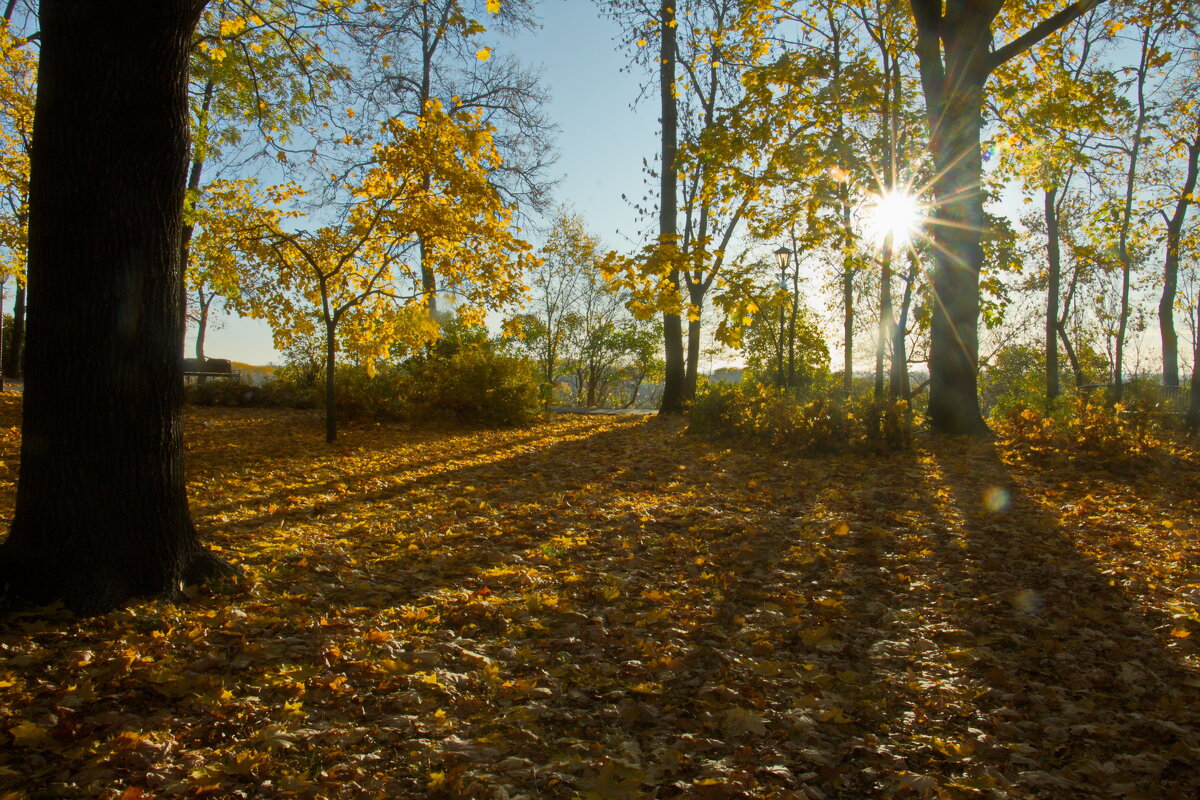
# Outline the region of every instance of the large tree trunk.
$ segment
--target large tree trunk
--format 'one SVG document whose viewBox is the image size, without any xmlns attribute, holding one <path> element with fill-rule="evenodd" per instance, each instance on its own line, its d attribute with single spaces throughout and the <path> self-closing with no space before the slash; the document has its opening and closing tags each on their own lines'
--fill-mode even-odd
<svg viewBox="0 0 1200 800">
<path fill-rule="evenodd" d="M 676 38 L 674 6 L 664 0 L 661 5 L 660 99 L 662 119 L 661 162 L 660 167 L 660 229 L 659 242 L 663 257 L 671 259 L 672 265 L 668 276 L 677 293 L 681 282 L 680 270 L 674 263 L 678 249 L 677 196 L 677 171 L 676 167 L 678 124 L 677 100 L 675 96 Z M 663 324 L 665 367 L 664 389 L 659 414 L 676 414 L 684 412 L 686 384 L 682 320 L 680 313 L 664 313 Z"/>
<path fill-rule="evenodd" d="M 1058 187 L 1054 186 L 1044 191 L 1044 213 L 1047 231 L 1048 282 L 1046 300 L 1045 335 L 1045 380 L 1047 401 L 1052 402 L 1060 394 L 1058 347 L 1059 294 L 1060 290 L 1061 262 L 1057 200 Z"/>
<path fill-rule="evenodd" d="M 933 187 L 936 209 L 932 229 L 937 252 L 933 281 L 935 304 L 931 333 L 929 418 L 934 431 L 953 434 L 984 435 L 989 432 L 980 412 L 977 389 L 979 278 L 983 255 L 981 237 L 985 220 L 983 210 L 981 134 L 984 84 L 992 70 L 1057 31 L 1098 4 L 1099 0 L 1074 0 L 999 48 L 993 48 L 992 24 L 1004 4 L 998 0 L 908 0 L 917 29 L 917 50 L 936 177 Z"/>
<path fill-rule="evenodd" d="M 983 255 L 981 238 L 985 219 L 983 210 L 981 134 L 984 87 L 989 68 L 983 61 L 990 49 L 990 22 L 996 12 L 958 2 L 946 8 L 942 19 L 941 3 L 911 0 L 918 29 L 918 55 L 930 132 L 930 146 L 936 178 L 932 184 L 936 211 L 930 228 L 936 248 L 932 282 L 935 304 L 931 324 L 929 421 L 935 432 L 981 436 L 988 431 L 979 407 L 977 384 L 979 297 L 978 284 Z"/>
<path fill-rule="evenodd" d="M 942 140 L 933 148 L 935 167 L 934 193 L 938 204 L 933 234 L 935 245 L 935 260 L 932 280 L 935 302 L 931 328 L 929 419 L 934 430 L 944 433 L 978 435 L 988 431 L 979 408 L 977 385 L 979 298 L 978 280 L 983 258 L 981 238 L 985 222 L 982 191 L 979 183 L 982 170 L 980 139 L 984 76 L 979 76 L 949 98 L 938 132 Z"/>
<path fill-rule="evenodd" d="M 0 551 L 0 580 L 9 597 L 40 603 L 60 600 L 78 612 L 101 612 L 136 596 L 175 596 L 183 586 L 230 570 L 200 544 L 189 514 L 183 469 L 181 352 L 184 329 L 180 240 L 187 147 L 186 79 L 188 41 L 203 3 L 195 0 L 42 0 L 40 11 L 42 46 L 32 154 L 28 273 L 39 288 L 30 299 L 21 464 L 14 520 Z"/>
</svg>

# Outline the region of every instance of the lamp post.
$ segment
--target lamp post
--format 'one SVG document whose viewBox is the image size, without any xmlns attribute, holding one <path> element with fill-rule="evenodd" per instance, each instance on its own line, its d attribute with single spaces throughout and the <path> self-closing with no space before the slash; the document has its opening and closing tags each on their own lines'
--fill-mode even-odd
<svg viewBox="0 0 1200 800">
<path fill-rule="evenodd" d="M 785 309 L 781 302 L 779 314 L 779 333 L 777 350 L 778 362 L 778 385 L 782 388 L 786 388 L 784 366 Z M 774 253 L 777 264 L 780 270 L 780 290 L 787 290 L 786 271 L 791 261 L 792 251 L 786 247 L 781 246 Z"/>
</svg>

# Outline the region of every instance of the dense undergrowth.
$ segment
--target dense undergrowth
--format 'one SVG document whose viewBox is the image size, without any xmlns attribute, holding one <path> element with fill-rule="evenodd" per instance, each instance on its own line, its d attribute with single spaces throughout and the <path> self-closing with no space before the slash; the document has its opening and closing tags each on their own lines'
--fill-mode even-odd
<svg viewBox="0 0 1200 800">
<path fill-rule="evenodd" d="M 340 418 L 431 425 L 520 426 L 530 424 L 539 414 L 545 394 L 528 362 L 488 346 L 467 346 L 414 356 L 400 363 L 388 364 L 371 373 L 363 366 L 342 364 L 335 368 L 335 400 Z M 268 380 L 255 386 L 236 379 L 213 379 L 188 386 L 188 402 L 202 406 L 310 409 L 325 406 L 324 365 L 316 364 L 291 364 L 280 369 Z"/>
<path fill-rule="evenodd" d="M 248 571 L 245 583 L 201 589 L 187 605 L 141 604 L 91 620 L 17 615 L 0 620 L 0 796 L 7 798 L 715 798 L 1195 798 L 1200 792 L 1200 491 L 1200 456 L 1184 441 L 1130 469 L 1106 470 L 1096 451 L 1050 454 L 1040 424 L 982 443 L 916 435 L 907 451 L 806 456 L 685 436 L 679 424 L 654 418 L 559 417 L 527 429 L 418 432 L 385 425 L 350 425 L 334 448 L 314 444 L 321 424 L 310 412 L 202 407 L 187 414 L 190 501 L 204 538 Z M 16 400 L 0 400 L 0 509 L 11 514 L 19 437 Z"/>
</svg>

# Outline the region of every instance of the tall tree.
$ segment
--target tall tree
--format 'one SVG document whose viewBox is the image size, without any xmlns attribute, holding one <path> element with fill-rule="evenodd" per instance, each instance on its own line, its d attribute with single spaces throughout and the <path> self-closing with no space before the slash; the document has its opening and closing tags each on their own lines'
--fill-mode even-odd
<svg viewBox="0 0 1200 800">
<path fill-rule="evenodd" d="M 502 33 L 532 29 L 536 23 L 531 0 L 404 0 L 374 5 L 351 32 L 362 62 L 352 85 L 365 120 L 398 117 L 412 120 L 421 117 L 434 100 L 450 114 L 478 112 L 494 130 L 494 142 L 504 162 L 491 177 L 508 202 L 539 211 L 545 208 L 553 182 L 548 176 L 555 159 L 551 141 L 555 129 L 543 111 L 548 96 L 537 71 L 524 66 L 516 57 L 497 52 L 482 39 L 492 29 Z M 433 257 L 440 244 L 433 240 L 420 242 L 423 293 L 431 314 L 436 314 L 438 294 L 444 289 Z"/>
<path fill-rule="evenodd" d="M 190 93 L 191 135 L 185 215 L 181 241 L 188 295 L 189 322 L 196 324 L 195 357 L 203 359 L 207 327 L 214 300 L 233 290 L 232 284 L 213 283 L 214 266 L 193 249 L 197 205 L 202 203 L 213 177 L 232 167 L 240 173 L 267 155 L 284 164 L 289 162 L 289 150 L 295 148 L 294 131 L 303 123 L 313 120 L 330 96 L 337 81 L 347 78 L 346 66 L 331 62 L 323 45 L 332 25 L 340 24 L 353 0 L 338 0 L 314 6 L 295 0 L 213 0 L 206 8 L 192 37 Z"/>
<path fill-rule="evenodd" d="M 1041 192 L 1041 223 L 1046 235 L 1045 313 L 1044 328 L 1046 402 L 1051 402 L 1059 395 L 1059 341 L 1060 337 L 1077 374 L 1079 369 L 1066 330 L 1073 290 L 1063 296 L 1063 246 L 1070 234 L 1062 228 L 1063 216 L 1076 192 L 1073 185 L 1087 170 L 1092 154 L 1091 148 L 1097 135 L 1111 130 L 1113 109 L 1123 109 L 1126 103 L 1115 91 L 1117 78 L 1099 56 L 1110 35 L 1111 21 L 1099 7 L 1084 15 L 1056 39 L 1046 40 L 1032 49 L 1026 63 L 1010 63 L 1001 68 L 998 78 L 1003 81 L 1003 90 L 995 93 L 992 105 L 1001 121 L 999 174 L 1016 176 L 1029 192 Z M 1078 270 L 1066 283 L 1074 288 Z"/>
<path fill-rule="evenodd" d="M 26 263 L 30 142 L 32 131 L 37 69 L 37 55 L 29 41 L 16 34 L 11 26 L 14 4 L 10 3 L 6 8 L 0 27 L 0 184 L 3 188 L 0 198 L 0 247 L 4 252 L 3 276 L 16 278 L 12 327 L 3 332 L 5 352 L 13 354 L 3 362 L 3 376 L 13 378 L 20 377 L 21 353 L 23 347 L 26 297 Z"/>
<path fill-rule="evenodd" d="M 1014 10 L 1019 3 L 1002 0 L 909 0 L 918 33 L 916 46 L 930 132 L 929 147 L 935 168 L 932 236 L 936 245 L 933 285 L 937 305 L 931 325 L 929 420 L 936 432 L 981 435 L 988 431 L 980 411 L 977 386 L 980 273 L 983 263 L 982 239 L 986 224 L 983 206 L 981 138 L 985 85 L 992 72 L 1098 4 L 1102 0 L 1075 0 L 1001 46 L 993 49 L 994 25 L 1007 4 L 1010 17 L 1023 17 Z"/>
<path fill-rule="evenodd" d="M 1186 55 L 1188 68 L 1176 86 L 1162 120 L 1165 143 L 1174 163 L 1173 180 L 1168 180 L 1170 212 L 1160 210 L 1165 226 L 1165 244 L 1163 286 L 1158 308 L 1163 364 L 1163 386 L 1179 386 L 1179 356 L 1175 322 L 1181 248 L 1187 216 L 1196 199 L 1197 180 L 1200 175 L 1200 103 L 1196 100 L 1200 87 L 1200 35 L 1192 28 L 1190 52 Z"/>
<path fill-rule="evenodd" d="M 678 152 L 678 109 L 676 95 L 677 27 L 673 2 L 663 0 L 659 12 L 660 38 L 659 61 L 659 88 L 661 119 L 661 144 L 658 247 L 656 256 L 665 265 L 665 272 L 673 294 L 677 296 L 681 286 L 681 274 L 679 262 L 678 209 L 678 178 L 676 161 Z M 686 383 L 682 315 L 674 309 L 663 312 L 663 333 L 665 352 L 665 379 L 660 414 L 682 414 L 686 397 Z"/>
<path fill-rule="evenodd" d="M 40 7 L 42 45 L 32 153 L 29 234 L 29 272 L 37 290 L 30 297 L 21 465 L 14 520 L 0 551 L 0 583 L 7 596 L 40 603 L 60 600 L 77 611 L 99 612 L 138 596 L 176 596 L 183 585 L 205 580 L 231 569 L 200 543 L 188 509 L 183 463 L 181 350 L 183 333 L 180 240 L 188 137 L 186 95 L 188 44 L 204 0 L 44 0 Z"/>
<path fill-rule="evenodd" d="M 261 213 L 233 236 L 258 268 L 252 278 L 243 279 L 235 304 L 249 315 L 268 319 L 281 349 L 310 334 L 315 320 L 325 343 L 326 442 L 334 442 L 337 432 L 334 378 L 338 350 L 347 351 L 372 371 L 377 360 L 387 357 L 395 343 L 417 344 L 436 335 L 426 314 L 412 314 L 423 301 L 420 278 L 406 257 L 417 242 L 438 242 L 437 249 L 424 254 L 455 282 L 469 287 L 461 297 L 473 309 L 494 308 L 514 300 L 523 287 L 520 277 L 529 245 L 518 237 L 511 210 L 492 188 L 488 174 L 501 164 L 490 135 L 478 112 L 450 116 L 433 100 L 426 114 L 410 127 L 397 119 L 383 124 L 384 139 L 374 147 L 374 162 L 342 185 L 341 218 L 312 232 L 284 229 L 281 213 Z M 248 207 L 263 207 L 262 202 L 248 202 Z"/>
</svg>

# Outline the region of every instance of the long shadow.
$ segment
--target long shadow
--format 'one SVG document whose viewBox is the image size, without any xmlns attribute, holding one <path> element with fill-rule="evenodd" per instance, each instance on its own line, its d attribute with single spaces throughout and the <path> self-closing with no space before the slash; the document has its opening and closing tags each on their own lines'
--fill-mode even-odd
<svg viewBox="0 0 1200 800">
<path fill-rule="evenodd" d="M 935 456 L 950 492 L 948 512 L 961 518 L 960 535 L 943 530 L 930 538 L 944 591 L 949 595 L 948 617 L 959 630 L 957 646 L 965 667 L 962 673 L 977 694 L 973 708 L 951 725 L 960 743 L 972 752 L 992 750 L 1001 780 L 1032 796 L 1195 798 L 1200 794 L 1200 684 L 1194 664 L 1196 646 L 1167 637 L 1172 621 L 1131 597 L 1094 561 L 1081 553 L 1071 533 L 1027 496 L 1022 483 L 1035 477 L 1010 471 L 993 445 L 943 441 L 935 445 Z M 947 770 L 962 769 L 962 761 L 944 764 Z"/>
<path fill-rule="evenodd" d="M 290 564 L 311 560 L 327 570 L 318 583 L 324 587 L 338 582 L 353 587 L 367 565 L 406 576 L 405 583 L 375 588 L 373 603 L 403 604 L 447 586 L 470 586 L 468 579 L 509 552 L 536 549 L 561 532 L 559 525 L 543 523 L 530 527 L 521 523 L 519 509 L 527 507 L 564 509 L 573 494 L 598 481 L 612 489 L 615 482 L 605 452 L 631 443 L 628 423 L 579 438 L 509 455 L 483 464 L 463 464 L 362 492 L 348 492 L 339 499 L 323 502 L 319 515 L 306 521 L 320 529 L 323 519 L 345 527 L 339 517 L 373 518 L 400 505 L 424 504 L 424 511 L 417 517 L 403 515 L 400 525 L 373 529 L 357 525 L 350 535 L 338 534 L 335 540 L 295 541 Z M 238 528 L 259 528 L 286 521 L 286 512 L 275 511 L 238 521 Z M 401 563 L 383 553 L 394 551 L 400 534 L 414 542 Z M 317 598 L 332 605 L 356 602 L 351 588 L 333 597 Z M 472 485 L 469 505 L 455 494 Z M 531 476 L 540 476 L 537 487 L 531 486 Z M 302 578 L 296 588 L 307 586 Z"/>
<path fill-rule="evenodd" d="M 353 438 L 348 446 L 365 455 L 374 455 L 384 466 L 373 473 L 362 473 L 357 462 L 347 466 L 336 453 L 331 454 L 314 440 L 311 444 L 314 454 L 314 463 L 307 464 L 305 472 L 289 471 L 268 448 L 257 447 L 231 451 L 204 440 L 199 434 L 193 434 L 191 457 L 219 452 L 220 466 L 207 466 L 192 471 L 188 476 L 192 481 L 209 480 L 231 473 L 267 479 L 269 484 L 277 484 L 282 479 L 291 478 L 304 485 L 289 494 L 299 498 L 310 498 L 327 493 L 350 478 L 359 485 L 381 476 L 410 472 L 417 472 L 439 466 L 443 463 L 439 459 L 417 457 L 426 446 L 451 445 L 457 440 L 471 436 L 460 432 L 419 432 L 406 437 L 402 451 L 398 455 L 394 447 Z M 265 491 L 239 495 L 237 500 L 219 504 L 204 504 L 203 513 L 214 516 L 240 509 L 257 502 L 276 498 L 277 489 L 270 485 Z M 504 447 L 532 447 L 553 436 L 544 430 L 525 435 L 516 432 L 504 440 Z M 454 452 L 457 461 L 469 460 L 492 451 L 494 447 Z M 321 481 L 313 480 L 313 470 L 336 473 L 334 477 Z M 263 431 L 250 426 L 246 431 L 260 437 Z"/>
</svg>

